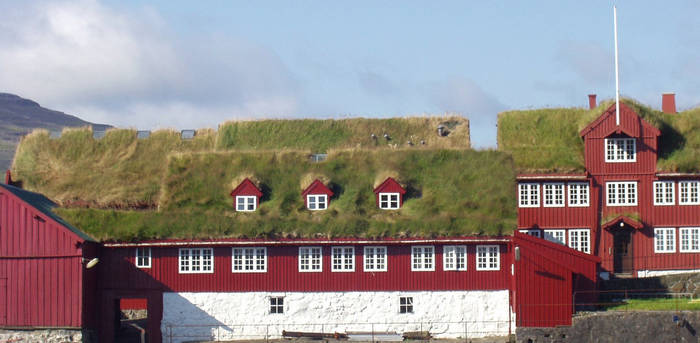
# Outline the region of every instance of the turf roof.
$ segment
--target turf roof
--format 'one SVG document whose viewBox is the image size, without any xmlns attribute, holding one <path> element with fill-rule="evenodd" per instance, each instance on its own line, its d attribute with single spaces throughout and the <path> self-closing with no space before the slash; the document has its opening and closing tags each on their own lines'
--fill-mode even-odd
<svg viewBox="0 0 700 343">
<path fill-rule="evenodd" d="M 498 115 L 498 146 L 499 150 L 512 154 L 515 165 L 519 172 L 584 172 L 584 144 L 579 132 L 599 116 L 615 102 L 606 100 L 592 110 L 577 108 L 555 108 L 504 112 Z M 666 114 L 629 99 L 623 99 L 623 101 L 645 120 L 662 132 L 659 138 L 659 157 L 656 168 L 660 171 L 687 172 L 700 172 L 700 108 L 696 108 L 674 114 Z"/>
</svg>

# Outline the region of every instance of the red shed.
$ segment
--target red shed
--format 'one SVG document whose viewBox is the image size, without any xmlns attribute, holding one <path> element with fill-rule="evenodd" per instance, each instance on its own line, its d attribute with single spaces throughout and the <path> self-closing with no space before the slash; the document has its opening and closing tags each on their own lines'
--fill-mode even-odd
<svg viewBox="0 0 700 343">
<path fill-rule="evenodd" d="M 401 208 L 403 204 L 403 197 L 406 191 L 395 179 L 388 177 L 387 179 L 374 189 L 377 206 L 382 209 L 393 210 Z"/>
<path fill-rule="evenodd" d="M 312 210 L 323 210 L 327 208 L 330 203 L 330 199 L 334 194 L 330 189 L 319 180 L 315 179 L 302 193 L 306 208 Z"/>
<path fill-rule="evenodd" d="M 259 205 L 262 192 L 249 178 L 245 178 L 230 194 L 233 198 L 234 208 L 238 211 L 255 211 Z"/>
<path fill-rule="evenodd" d="M 86 262 L 96 257 L 99 248 L 92 238 L 67 223 L 51 211 L 56 205 L 44 196 L 9 185 L 0 184 L 0 327 L 19 328 L 55 328 L 94 329 L 96 324 L 94 320 L 94 311 L 96 280 L 96 268 L 87 269 Z"/>
</svg>

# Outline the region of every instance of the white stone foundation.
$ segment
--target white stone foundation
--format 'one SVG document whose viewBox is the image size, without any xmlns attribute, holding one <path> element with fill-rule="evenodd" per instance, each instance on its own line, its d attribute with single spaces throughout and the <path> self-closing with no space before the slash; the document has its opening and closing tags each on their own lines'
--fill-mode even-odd
<svg viewBox="0 0 700 343">
<path fill-rule="evenodd" d="M 696 273 L 700 272 L 700 269 L 689 269 L 687 270 L 641 270 L 637 271 L 637 277 L 641 278 L 650 277 L 662 276 L 667 275 L 671 275 L 689 273 Z"/>
<path fill-rule="evenodd" d="M 258 292 L 216 293 L 163 293 L 163 317 L 161 325 L 164 342 L 178 342 L 196 340 L 224 340 L 280 338 L 283 330 L 292 331 L 338 333 L 355 332 L 395 332 L 400 334 L 407 331 L 428 331 L 436 338 L 474 338 L 492 336 L 506 336 L 515 329 L 515 315 L 510 310 L 508 290 L 493 291 L 349 292 L 294 292 L 280 293 Z M 270 297 L 284 297 L 284 313 L 270 313 Z M 399 297 L 413 297 L 413 313 L 399 313 Z"/>
</svg>

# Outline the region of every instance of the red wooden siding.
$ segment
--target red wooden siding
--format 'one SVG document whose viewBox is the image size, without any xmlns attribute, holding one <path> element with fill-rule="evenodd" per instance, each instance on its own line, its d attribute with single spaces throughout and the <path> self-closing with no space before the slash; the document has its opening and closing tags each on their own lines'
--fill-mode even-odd
<svg viewBox="0 0 700 343">
<path fill-rule="evenodd" d="M 530 327 L 550 327 L 560 325 L 571 325 L 571 318 L 574 303 L 586 303 L 595 301 L 595 293 L 581 293 L 574 299 L 575 292 L 594 290 L 597 279 L 597 265 L 600 261 L 597 257 L 582 253 L 558 244 L 515 232 L 512 245 L 520 250 L 520 260 L 515 262 L 515 288 L 516 298 L 513 305 L 516 312 L 517 326 Z"/>
<path fill-rule="evenodd" d="M 302 197 L 305 205 L 308 209 L 308 200 L 307 195 L 321 195 L 325 194 L 327 197 L 327 208 L 330 204 L 331 197 L 335 194 L 326 186 L 320 180 L 316 179 L 302 192 Z"/>
<path fill-rule="evenodd" d="M 389 177 L 372 191 L 376 194 L 375 195 L 376 204 L 379 208 L 379 193 L 399 193 L 399 209 L 403 206 L 404 197 L 406 190 L 393 178 Z"/>
<path fill-rule="evenodd" d="M 63 226 L 39 211 L 7 190 L 0 187 L 0 278 L 5 287 L 0 287 L 0 298 L 5 298 L 5 319 L 3 325 L 21 327 L 39 326 L 44 327 L 83 327 L 83 310 L 84 302 L 82 290 L 85 285 L 83 280 L 82 247 L 84 241 Z"/>
<path fill-rule="evenodd" d="M 363 245 L 355 245 L 355 272 L 331 272 L 331 246 L 345 246 L 349 244 L 323 245 L 323 272 L 298 272 L 298 246 L 267 247 L 268 268 L 266 273 L 232 273 L 232 246 L 214 247 L 214 273 L 190 274 L 179 274 L 178 247 L 152 247 L 152 267 L 141 269 L 134 266 L 134 248 L 105 248 L 102 255 L 104 259 L 101 277 L 104 287 L 115 289 L 157 289 L 179 292 L 293 291 L 383 291 L 406 290 L 489 290 L 508 289 L 509 285 L 511 253 L 506 242 L 495 243 L 484 241 L 483 245 L 500 244 L 500 271 L 476 271 L 476 243 L 467 244 L 468 271 L 443 271 L 442 244 L 435 244 L 435 271 L 411 271 L 411 244 L 395 245 L 387 244 L 388 272 L 363 272 Z"/>
<path fill-rule="evenodd" d="M 121 298 L 120 301 L 120 309 L 123 310 L 136 310 L 147 309 L 147 299 L 145 298 Z"/>
</svg>

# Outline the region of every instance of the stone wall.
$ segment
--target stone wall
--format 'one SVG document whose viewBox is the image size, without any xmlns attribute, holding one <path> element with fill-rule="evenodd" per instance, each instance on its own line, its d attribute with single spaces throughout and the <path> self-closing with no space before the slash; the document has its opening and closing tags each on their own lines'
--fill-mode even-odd
<svg viewBox="0 0 700 343">
<path fill-rule="evenodd" d="M 197 339 L 250 339 L 279 338 L 282 331 L 328 332 L 385 332 L 428 331 L 436 338 L 507 336 L 514 327 L 515 320 L 510 310 L 508 290 L 493 291 L 380 292 L 293 292 L 281 293 L 259 292 L 215 293 L 163 293 L 163 316 L 161 327 L 164 340 L 176 342 Z M 284 297 L 284 313 L 270 313 L 270 297 Z M 413 313 L 400 313 L 399 297 L 413 297 Z"/>
<path fill-rule="evenodd" d="M 614 279 L 600 282 L 600 290 L 647 290 L 651 291 L 656 290 L 665 290 L 672 293 L 691 293 L 695 299 L 700 296 L 700 273 L 687 273 L 683 274 L 669 275 L 641 278 L 621 279 Z"/>
<path fill-rule="evenodd" d="M 652 311 L 618 312 L 612 311 L 585 314 L 574 317 L 572 326 L 568 327 L 546 328 L 517 328 L 516 333 L 518 343 L 544 343 L 567 342 L 576 343 L 603 342 L 647 343 L 652 342 L 698 342 L 698 330 L 700 330 L 700 312 L 684 311 L 680 312 L 666 311 Z"/>
<path fill-rule="evenodd" d="M 53 343 L 76 342 L 91 343 L 96 341 L 96 335 L 91 330 L 69 329 L 48 329 L 26 330 L 16 330 L 0 329 L 0 342 L 37 343 Z"/>
</svg>

